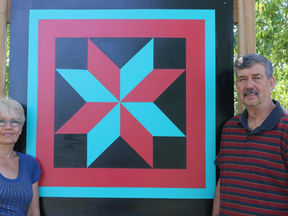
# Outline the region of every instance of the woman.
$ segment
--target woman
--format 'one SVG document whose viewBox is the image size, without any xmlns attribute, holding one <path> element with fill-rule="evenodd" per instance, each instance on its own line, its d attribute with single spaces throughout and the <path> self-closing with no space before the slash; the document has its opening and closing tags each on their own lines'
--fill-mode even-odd
<svg viewBox="0 0 288 216">
<path fill-rule="evenodd" d="M 0 215 L 40 216 L 38 186 L 38 182 L 40 178 L 41 172 L 38 162 L 32 157 L 13 150 L 15 144 L 22 131 L 22 129 L 25 119 L 23 108 L 19 103 L 12 99 L 0 98 Z"/>
</svg>

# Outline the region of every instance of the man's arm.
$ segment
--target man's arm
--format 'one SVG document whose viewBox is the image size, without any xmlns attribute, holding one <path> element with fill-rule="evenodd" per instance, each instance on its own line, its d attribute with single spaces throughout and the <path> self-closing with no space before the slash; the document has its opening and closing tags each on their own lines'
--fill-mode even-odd
<svg viewBox="0 0 288 216">
<path fill-rule="evenodd" d="M 220 177 L 219 179 L 216 187 L 214 199 L 213 206 L 212 216 L 218 216 L 220 211 Z"/>
</svg>

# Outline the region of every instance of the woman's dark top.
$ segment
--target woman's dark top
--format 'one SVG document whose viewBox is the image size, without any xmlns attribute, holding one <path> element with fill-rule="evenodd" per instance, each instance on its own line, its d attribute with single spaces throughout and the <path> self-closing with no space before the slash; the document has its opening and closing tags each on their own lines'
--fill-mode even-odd
<svg viewBox="0 0 288 216">
<path fill-rule="evenodd" d="M 10 215 L 25 216 L 27 215 L 28 207 L 32 200 L 33 196 L 32 186 L 35 182 L 39 181 L 41 173 L 40 167 L 36 159 L 31 156 L 18 152 L 16 152 L 19 157 L 19 176 L 15 179 L 6 179 L 0 172 L 0 215 L 4 215 L 6 216 Z"/>
</svg>

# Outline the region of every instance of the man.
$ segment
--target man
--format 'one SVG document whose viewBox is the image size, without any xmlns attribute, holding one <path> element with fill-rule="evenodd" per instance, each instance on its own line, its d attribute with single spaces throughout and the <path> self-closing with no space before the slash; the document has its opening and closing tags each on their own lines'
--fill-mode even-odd
<svg viewBox="0 0 288 216">
<path fill-rule="evenodd" d="M 235 62 L 235 70 L 237 79 L 236 86 L 240 100 L 246 107 L 243 113 L 235 116 L 225 124 L 222 133 L 220 150 L 215 162 L 220 169 L 220 178 L 217 184 L 212 215 L 288 215 L 288 113 L 281 106 L 279 102 L 271 99 L 271 92 L 274 88 L 275 80 L 273 76 L 273 70 L 271 62 L 262 56 L 254 54 L 250 54 L 242 57 Z"/>
</svg>

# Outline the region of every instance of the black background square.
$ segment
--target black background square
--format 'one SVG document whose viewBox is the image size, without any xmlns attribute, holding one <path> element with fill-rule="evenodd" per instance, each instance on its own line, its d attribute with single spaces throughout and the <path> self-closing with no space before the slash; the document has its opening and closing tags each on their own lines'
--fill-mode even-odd
<svg viewBox="0 0 288 216">
<path fill-rule="evenodd" d="M 186 67 L 186 39 L 184 38 L 154 38 L 154 68 L 157 69 L 185 69 Z"/>
<path fill-rule="evenodd" d="M 154 168 L 169 169 L 185 169 L 186 167 L 186 138 L 184 137 L 153 137 L 153 159 L 154 163 L 153 166 Z"/>
<path fill-rule="evenodd" d="M 85 134 L 55 134 L 54 139 L 55 139 L 54 144 L 54 167 L 57 168 L 86 168 L 87 166 L 87 135 Z"/>
<path fill-rule="evenodd" d="M 87 49 L 88 45 L 87 38 L 56 38 L 55 47 L 56 47 L 55 54 L 55 68 L 58 69 L 87 69 Z"/>
</svg>

